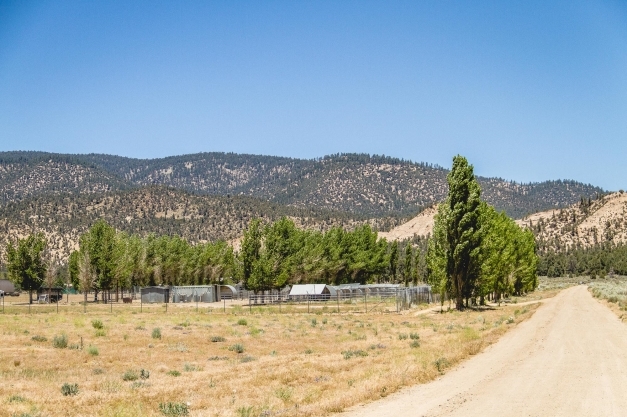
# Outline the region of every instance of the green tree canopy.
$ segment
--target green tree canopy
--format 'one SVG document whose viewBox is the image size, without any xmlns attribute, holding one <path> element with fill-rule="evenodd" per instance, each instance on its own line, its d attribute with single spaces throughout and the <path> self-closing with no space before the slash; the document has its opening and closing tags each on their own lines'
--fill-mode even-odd
<svg viewBox="0 0 627 417">
<path fill-rule="evenodd" d="M 9 279 L 21 288 L 29 291 L 29 299 L 32 304 L 32 292 L 41 286 L 45 277 L 47 269 L 45 261 L 43 259 L 43 253 L 46 247 L 47 242 L 43 234 L 39 233 L 18 240 L 15 245 L 11 241 L 7 246 L 6 252 L 7 256 L 7 267 Z"/>
</svg>

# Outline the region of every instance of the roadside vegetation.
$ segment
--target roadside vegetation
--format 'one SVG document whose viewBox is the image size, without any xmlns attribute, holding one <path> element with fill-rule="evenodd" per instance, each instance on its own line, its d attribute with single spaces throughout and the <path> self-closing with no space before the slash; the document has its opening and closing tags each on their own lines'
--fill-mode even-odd
<svg viewBox="0 0 627 417">
<path fill-rule="evenodd" d="M 623 276 L 616 276 L 609 278 L 592 280 L 588 285 L 594 297 L 606 300 L 611 303 L 615 303 L 621 310 L 627 310 L 627 277 Z"/>
</svg>

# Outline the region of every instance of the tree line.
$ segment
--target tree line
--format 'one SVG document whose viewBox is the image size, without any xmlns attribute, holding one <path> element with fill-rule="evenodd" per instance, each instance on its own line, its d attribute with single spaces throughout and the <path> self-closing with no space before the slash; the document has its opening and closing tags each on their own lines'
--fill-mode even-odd
<svg viewBox="0 0 627 417">
<path fill-rule="evenodd" d="M 540 255 L 538 267 L 538 274 L 550 277 L 573 276 L 589 276 L 592 278 L 602 277 L 614 274 L 623 275 L 627 275 L 627 243 L 617 244 L 610 242 L 606 242 L 590 247 L 576 246 L 558 251 L 546 251 Z"/>
<path fill-rule="evenodd" d="M 192 243 L 178 236 L 141 236 L 118 231 L 104 220 L 97 221 L 80 237 L 78 250 L 72 252 L 67 263 L 67 277 L 74 287 L 86 293 L 91 290 L 109 292 L 135 286 L 158 285 L 199 285 L 241 282 L 246 289 L 256 292 L 282 288 L 286 285 L 315 282 L 336 285 L 348 283 L 399 282 L 407 285 L 428 282 L 441 293 L 456 300 L 456 308 L 461 309 L 475 303 L 484 303 L 486 296 L 497 299 L 507 294 L 520 294 L 535 289 L 537 282 L 537 260 L 533 233 L 517 226 L 513 220 L 481 200 L 481 190 L 471 167 L 463 156 L 454 157 L 453 167 L 448 176 L 449 193 L 445 202 L 439 205 L 432 238 L 389 242 L 381 238 L 367 224 L 348 231 L 340 227 L 333 227 L 326 231 L 302 230 L 288 217 L 263 224 L 261 219 L 252 219 L 244 233 L 238 253 L 225 241 Z M 7 254 L 9 275 L 19 284 L 35 288 L 30 281 L 43 281 L 42 275 L 49 275 L 46 264 L 33 259 L 40 257 L 46 247 L 42 234 L 18 240 L 17 247 L 9 244 Z"/>
</svg>

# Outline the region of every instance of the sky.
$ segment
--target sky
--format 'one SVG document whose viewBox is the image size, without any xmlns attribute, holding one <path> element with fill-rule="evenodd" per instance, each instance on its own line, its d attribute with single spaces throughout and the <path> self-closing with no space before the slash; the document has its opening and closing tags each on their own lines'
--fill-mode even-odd
<svg viewBox="0 0 627 417">
<path fill-rule="evenodd" d="M 450 167 L 453 155 L 466 155 L 478 175 L 499 177 L 519 182 L 572 179 L 614 190 L 627 188 L 627 1 L 369 1 L 100 1 L 52 1 L 0 0 L 0 151 L 35 150 L 65 153 L 104 153 L 143 158 L 216 151 L 312 158 L 342 152 L 380 154 Z"/>
</svg>

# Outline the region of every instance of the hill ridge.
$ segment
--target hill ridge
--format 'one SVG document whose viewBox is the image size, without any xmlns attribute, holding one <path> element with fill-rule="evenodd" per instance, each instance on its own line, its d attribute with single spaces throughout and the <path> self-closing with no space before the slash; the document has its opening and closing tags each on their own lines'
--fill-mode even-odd
<svg viewBox="0 0 627 417">
<path fill-rule="evenodd" d="M 94 193 L 135 188 L 148 185 L 159 184 L 208 195 L 245 195 L 296 207 L 314 207 L 333 211 L 348 212 L 373 218 L 389 216 L 408 217 L 442 200 L 447 193 L 446 169 L 429 163 L 409 161 L 387 156 L 351 153 L 329 155 L 312 159 L 216 152 L 209 152 L 150 159 L 141 159 L 102 154 L 60 154 L 32 151 L 0 152 L 0 201 L 5 203 L 48 193 Z M 558 180 L 524 184 L 497 178 L 479 177 L 486 200 L 512 217 L 519 218 L 526 214 L 557 207 L 565 207 L 577 201 L 582 196 L 588 198 L 604 192 L 602 188 L 570 180 Z"/>
</svg>

